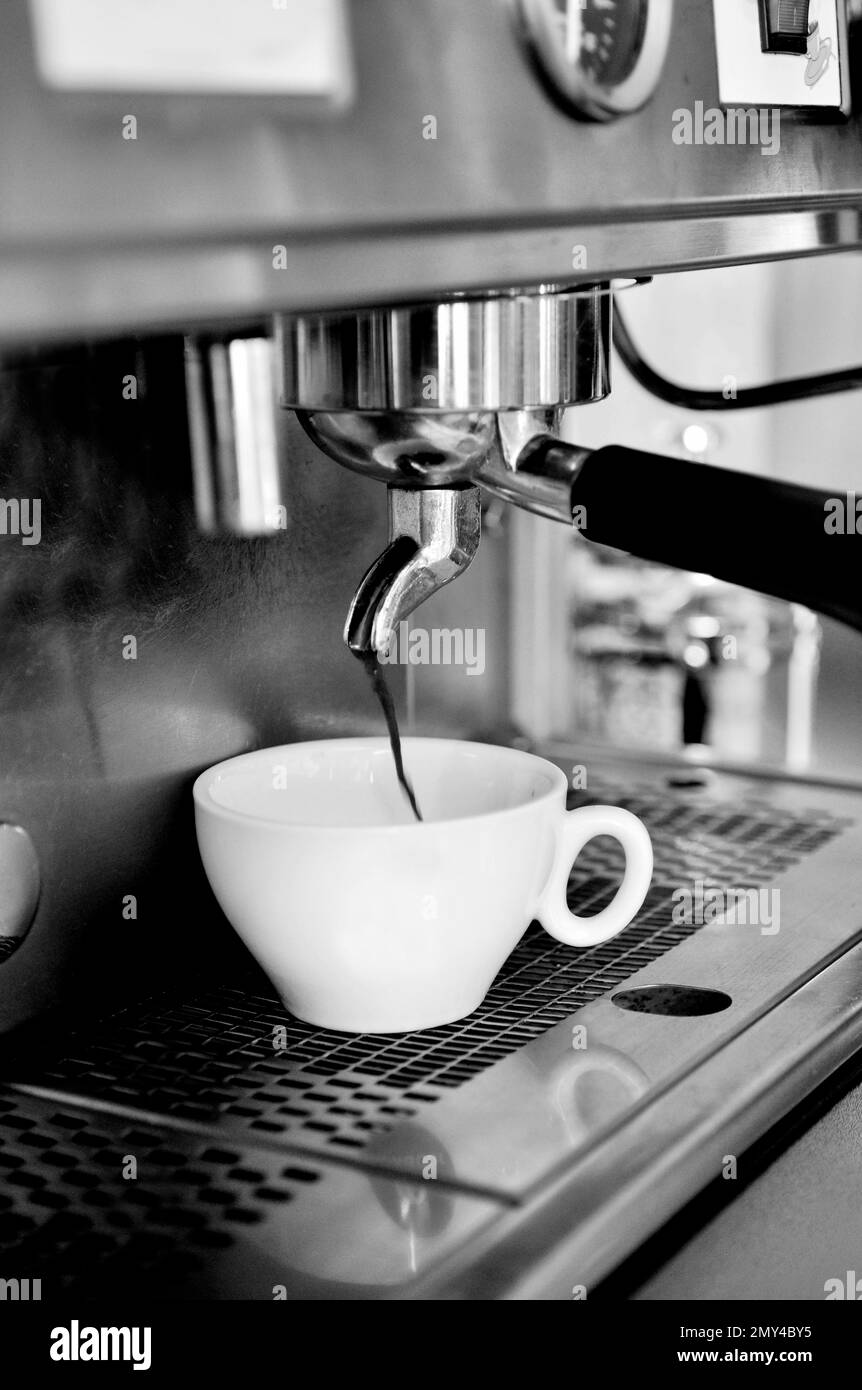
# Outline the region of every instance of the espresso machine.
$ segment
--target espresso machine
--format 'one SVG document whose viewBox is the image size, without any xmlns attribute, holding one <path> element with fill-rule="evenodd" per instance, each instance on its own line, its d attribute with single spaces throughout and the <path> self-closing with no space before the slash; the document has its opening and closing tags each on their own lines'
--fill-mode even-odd
<svg viewBox="0 0 862 1390">
<path fill-rule="evenodd" d="M 502 617 L 517 585 L 504 521 L 517 508 L 577 530 L 580 541 L 758 591 L 862 631 L 857 535 L 830 534 L 828 457 L 815 488 L 615 444 L 577 445 L 578 413 L 609 398 L 621 362 L 649 391 L 698 411 L 755 409 L 859 388 L 862 368 L 848 367 L 727 393 L 669 382 L 640 353 L 625 307 L 654 276 L 853 253 L 862 247 L 858 5 L 840 0 L 410 0 L 289 0 L 259 13 L 219 0 L 219 23 L 122 0 L 12 0 L 0 60 L 0 449 L 5 500 L 40 502 L 41 540 L 3 531 L 0 829 L 0 1166 L 17 1178 L 0 1213 L 4 1258 L 49 1297 L 98 1296 L 119 1277 L 143 1297 L 228 1299 L 575 1299 L 640 1286 L 648 1241 L 849 1065 L 862 1042 L 862 785 L 841 780 L 516 735 L 565 769 L 588 768 L 570 804 L 611 799 L 642 818 L 655 845 L 654 883 L 636 920 L 616 940 L 578 953 L 529 929 L 476 1012 L 460 1022 L 408 1035 L 343 1035 L 291 1019 L 221 917 L 196 858 L 190 786 L 204 767 L 256 747 L 381 729 L 351 647 L 387 652 L 400 625 L 446 589 L 452 613 L 483 564 Z M 752 1273 L 752 1297 L 819 1298 L 853 1222 L 836 1211 L 831 1242 Z M 589 914 L 613 898 L 617 860 L 598 840 L 572 866 L 569 905 Z M 779 894 L 781 927 L 762 929 L 703 908 L 709 893 Z M 484 712 L 483 729 L 499 743 L 511 735 L 502 698 Z M 139 1161 L 133 1201 L 119 1170 L 126 1154 Z"/>
</svg>

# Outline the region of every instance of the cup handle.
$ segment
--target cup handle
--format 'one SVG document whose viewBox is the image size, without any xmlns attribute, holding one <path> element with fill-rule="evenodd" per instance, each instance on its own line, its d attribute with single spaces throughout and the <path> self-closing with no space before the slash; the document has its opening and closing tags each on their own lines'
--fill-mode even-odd
<svg viewBox="0 0 862 1390">
<path fill-rule="evenodd" d="M 653 868 L 653 853 L 650 837 L 643 823 L 632 813 L 622 808 L 605 806 L 591 806 L 561 813 L 557 831 L 557 842 L 554 862 L 534 914 L 546 931 L 565 944 L 580 948 L 591 947 L 612 938 L 628 925 L 641 907 L 651 883 Z M 599 913 L 589 917 L 579 917 L 567 907 L 566 892 L 572 866 L 583 848 L 591 839 L 603 835 L 611 836 L 621 844 L 625 853 L 626 865 L 623 880 L 613 901 Z"/>
</svg>

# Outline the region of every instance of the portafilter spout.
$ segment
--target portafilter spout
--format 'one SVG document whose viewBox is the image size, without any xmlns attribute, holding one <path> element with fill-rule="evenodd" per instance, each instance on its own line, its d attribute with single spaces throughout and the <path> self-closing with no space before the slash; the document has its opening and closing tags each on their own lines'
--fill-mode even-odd
<svg viewBox="0 0 862 1390">
<path fill-rule="evenodd" d="M 389 519 L 390 543 L 366 573 L 351 604 L 344 633 L 346 643 L 355 654 L 388 652 L 399 622 L 415 610 L 422 602 L 462 573 L 470 565 L 478 549 L 481 531 L 479 489 L 472 487 L 410 490 L 398 487 L 389 488 Z"/>
</svg>

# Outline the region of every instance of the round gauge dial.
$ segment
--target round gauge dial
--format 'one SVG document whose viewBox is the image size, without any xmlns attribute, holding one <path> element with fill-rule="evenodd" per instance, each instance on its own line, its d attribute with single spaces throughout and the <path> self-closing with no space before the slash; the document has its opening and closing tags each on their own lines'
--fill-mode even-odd
<svg viewBox="0 0 862 1390">
<path fill-rule="evenodd" d="M 579 114 L 603 121 L 638 109 L 650 98 L 659 83 L 671 32 L 674 0 L 513 0 L 523 35 L 554 95 Z"/>
</svg>

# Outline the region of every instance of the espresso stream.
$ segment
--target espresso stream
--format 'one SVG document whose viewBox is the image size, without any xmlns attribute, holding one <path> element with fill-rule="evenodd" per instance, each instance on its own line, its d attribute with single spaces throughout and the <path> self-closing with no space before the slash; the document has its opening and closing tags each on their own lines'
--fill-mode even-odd
<svg viewBox="0 0 862 1390">
<path fill-rule="evenodd" d="M 387 724 L 391 748 L 399 781 L 410 804 L 417 821 L 422 821 L 422 816 L 418 806 L 414 790 L 404 768 L 400 736 L 394 702 L 376 653 L 371 650 L 355 652 L 362 663 L 371 681 L 374 692 L 379 702 Z"/>
</svg>

